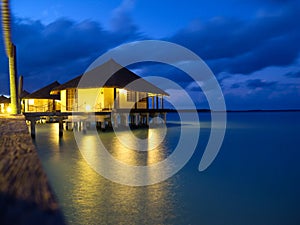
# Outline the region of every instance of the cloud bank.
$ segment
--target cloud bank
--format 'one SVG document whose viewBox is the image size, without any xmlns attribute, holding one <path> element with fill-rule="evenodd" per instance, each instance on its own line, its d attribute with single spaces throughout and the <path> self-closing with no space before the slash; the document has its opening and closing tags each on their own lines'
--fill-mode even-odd
<svg viewBox="0 0 300 225">
<path fill-rule="evenodd" d="M 300 19 L 300 4 L 295 1 L 282 1 L 268 0 L 266 4 L 280 5 L 269 10 L 267 8 L 250 19 L 229 18 L 216 16 L 206 21 L 196 19 L 182 29 L 163 39 L 183 45 L 198 54 L 211 68 L 216 75 L 224 91 L 228 106 L 232 108 L 270 108 L 300 108 L 299 97 L 300 82 L 299 75 L 299 69 L 294 69 L 299 66 L 300 50 L 300 27 L 297 23 Z M 110 29 L 104 29 L 101 23 L 89 20 L 81 21 L 75 21 L 68 18 L 60 18 L 49 24 L 43 24 L 40 20 L 13 17 L 13 40 L 17 47 L 18 73 L 25 76 L 25 88 L 32 91 L 55 80 L 64 82 L 83 72 L 91 62 L 104 52 L 121 44 L 132 41 L 150 39 L 147 35 L 140 32 L 139 28 L 134 22 L 131 16 L 132 10 L 136 3 L 132 0 L 125 0 L 111 14 Z M 191 93 L 197 90 L 189 79 L 176 69 L 159 65 L 142 65 L 140 69 L 141 75 L 162 75 L 178 82 Z M 8 94 L 7 61 L 2 44 L 0 46 L 0 86 L 2 94 Z M 267 75 L 263 71 L 267 68 L 277 68 L 294 68 L 290 71 L 273 74 L 269 71 Z M 282 82 L 287 79 L 294 80 L 290 82 Z M 0 42 L 4 43 L 1 35 Z M 203 106 L 199 102 L 199 107 Z"/>
</svg>

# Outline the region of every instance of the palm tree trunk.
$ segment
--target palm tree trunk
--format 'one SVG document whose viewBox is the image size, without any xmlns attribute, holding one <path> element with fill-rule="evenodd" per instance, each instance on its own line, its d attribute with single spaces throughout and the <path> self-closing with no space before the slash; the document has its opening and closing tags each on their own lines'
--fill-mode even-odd
<svg viewBox="0 0 300 225">
<path fill-rule="evenodd" d="M 15 52 L 15 47 L 13 43 L 11 41 L 11 35 L 10 20 L 10 16 L 9 1 L 7 0 L 2 0 L 2 18 L 3 32 L 3 36 L 6 52 L 9 62 L 9 69 L 10 87 L 11 107 L 11 113 L 13 114 L 18 114 L 17 99 L 16 76 L 16 69 Z"/>
</svg>

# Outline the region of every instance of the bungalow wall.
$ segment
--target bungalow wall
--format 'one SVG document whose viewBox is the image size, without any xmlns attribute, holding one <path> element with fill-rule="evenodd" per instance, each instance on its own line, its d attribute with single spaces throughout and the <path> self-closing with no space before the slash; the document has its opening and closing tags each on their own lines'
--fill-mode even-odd
<svg viewBox="0 0 300 225">
<path fill-rule="evenodd" d="M 25 101 L 22 101 L 25 103 L 24 108 L 25 112 L 52 112 L 59 111 L 61 110 L 61 106 L 60 101 L 56 101 L 52 99 L 25 99 Z"/>
<path fill-rule="evenodd" d="M 88 89 L 78 89 L 78 111 L 98 111 L 111 109 L 113 108 L 114 100 L 114 92 L 113 88 L 90 88 Z"/>
<path fill-rule="evenodd" d="M 104 101 L 104 109 L 112 109 L 114 106 L 114 88 L 100 88 L 103 90 L 103 94 L 102 98 Z"/>
<path fill-rule="evenodd" d="M 135 108 L 135 104 L 138 109 L 147 109 L 147 100 L 148 94 L 143 92 L 128 91 L 123 89 L 116 89 L 116 91 L 112 88 L 84 88 L 78 89 L 72 88 L 74 89 L 63 90 L 60 92 L 61 96 L 61 112 L 72 111 L 77 111 L 81 112 L 90 111 L 95 111 L 110 110 L 116 106 L 118 108 Z M 114 104 L 114 92 L 116 93 L 117 99 Z M 136 104 L 136 99 L 139 101 Z"/>
<path fill-rule="evenodd" d="M 117 93 L 119 94 L 119 108 L 135 108 L 135 104 L 137 104 L 136 108 L 137 107 L 139 109 L 146 109 L 147 107 L 147 93 L 131 91 L 126 90 L 122 89 L 119 89 Z"/>
<path fill-rule="evenodd" d="M 62 106 L 61 110 L 62 112 L 69 111 L 78 111 L 82 112 L 87 111 L 100 111 L 106 109 L 111 109 L 113 108 L 114 100 L 114 92 L 113 88 L 94 88 L 78 89 L 72 88 L 74 89 L 63 90 L 60 92 L 61 98 L 61 102 Z"/>
<path fill-rule="evenodd" d="M 10 113 L 10 103 L 0 103 L 0 113 Z"/>
<path fill-rule="evenodd" d="M 67 111 L 66 108 L 67 105 L 66 100 L 66 90 L 61 90 L 60 92 L 61 106 L 61 112 L 66 112 Z"/>
</svg>

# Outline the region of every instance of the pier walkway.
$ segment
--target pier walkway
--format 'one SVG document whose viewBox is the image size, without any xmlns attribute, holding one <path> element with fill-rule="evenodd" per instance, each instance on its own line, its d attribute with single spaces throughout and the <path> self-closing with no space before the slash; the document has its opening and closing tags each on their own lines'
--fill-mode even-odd
<svg viewBox="0 0 300 225">
<path fill-rule="evenodd" d="M 51 224 L 56 225 L 65 224 L 64 219 L 54 195 L 51 189 L 47 178 L 37 154 L 36 149 L 29 134 L 27 126 L 25 122 L 25 117 L 21 115 L 16 116 L 12 116 L 0 114 L 0 224 L 3 225 L 14 224 L 12 225 Z"/>
<path fill-rule="evenodd" d="M 86 130 L 86 126 L 88 122 L 95 122 L 100 123 L 101 128 L 105 130 L 109 123 L 110 125 L 115 127 L 122 126 L 128 126 L 132 125 L 137 127 L 141 125 L 148 126 L 150 118 L 155 118 L 161 117 L 164 122 L 166 122 L 166 115 L 169 110 L 167 109 L 115 109 L 111 110 L 96 112 L 29 112 L 23 113 L 27 121 L 30 121 L 30 129 L 31 137 L 35 138 L 36 134 L 35 127 L 36 121 L 40 121 L 42 119 L 47 117 L 52 118 L 59 123 L 59 137 L 63 137 L 63 124 L 66 123 L 66 130 L 70 126 L 67 124 L 71 124 L 71 126 L 81 127 L 83 132 L 87 131 Z M 153 120 L 157 122 L 157 119 Z"/>
</svg>

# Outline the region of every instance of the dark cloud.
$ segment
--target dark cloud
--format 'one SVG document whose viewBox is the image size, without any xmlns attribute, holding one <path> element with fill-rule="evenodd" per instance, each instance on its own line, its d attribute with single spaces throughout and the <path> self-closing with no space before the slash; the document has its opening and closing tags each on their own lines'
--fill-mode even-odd
<svg viewBox="0 0 300 225">
<path fill-rule="evenodd" d="M 285 4 L 293 2 L 295 2 L 298 0 L 254 0 L 260 3 L 262 2 L 274 4 Z"/>
<path fill-rule="evenodd" d="M 300 27 L 298 23 L 300 16 L 299 12 L 300 8 L 297 1 L 285 1 L 265 0 L 264 5 L 276 5 L 272 9 L 268 9 L 251 20 L 231 18 L 216 17 L 207 21 L 198 21 L 177 32 L 172 36 L 165 39 L 182 45 L 192 50 L 205 60 L 216 75 L 222 87 L 223 81 L 230 90 L 225 97 L 229 107 L 238 109 L 249 108 L 281 108 L 299 108 L 299 84 L 284 85 L 274 80 L 250 79 L 244 83 L 228 81 L 234 74 L 249 74 L 270 66 L 291 66 L 300 55 Z M 61 18 L 51 23 L 46 25 L 37 20 L 18 18 L 13 17 L 13 40 L 17 47 L 18 73 L 24 75 L 25 88 L 32 91 L 56 80 L 64 82 L 82 73 L 93 60 L 108 50 L 126 42 L 147 39 L 152 39 L 140 33 L 139 29 L 131 18 L 131 10 L 134 5 L 134 1 L 126 0 L 112 13 L 110 29 L 105 30 L 100 23 L 88 20 L 78 22 L 65 18 Z M 189 91 L 199 95 L 201 89 L 193 84 L 193 80 L 182 71 L 172 66 L 156 63 L 142 63 L 132 67 L 141 76 L 161 76 L 171 79 Z M 0 43 L 0 89 L 2 94 L 8 94 L 8 68 L 3 45 Z M 300 71 L 286 73 L 284 77 L 299 78 Z M 0 35 L 0 42 L 4 43 Z"/>
<path fill-rule="evenodd" d="M 300 71 L 296 71 L 298 72 L 289 72 L 285 74 L 286 77 L 293 78 L 300 78 Z"/>
<path fill-rule="evenodd" d="M 134 7 L 135 1 L 133 0 L 124 0 L 119 7 L 118 7 L 113 11 L 111 20 L 110 22 L 112 31 L 121 33 L 125 34 L 129 34 L 138 30 L 138 28 L 134 23 L 132 20 L 130 13 L 131 11 Z"/>
<path fill-rule="evenodd" d="M 254 91 L 246 92 L 241 93 L 233 91 L 225 95 L 226 104 L 228 109 L 287 109 L 300 109 L 300 101 L 299 103 L 300 91 L 299 93 L 300 88 L 299 84 L 290 83 L 284 84 L 279 84 L 272 86 L 272 88 L 263 88 L 258 91 Z"/>
<path fill-rule="evenodd" d="M 145 62 L 141 63 L 137 63 L 127 68 L 132 69 L 138 69 L 138 74 L 144 77 L 151 76 L 158 76 L 170 79 L 177 83 L 184 88 L 192 82 L 193 82 L 193 79 L 187 74 L 181 70 L 176 67 L 162 63 L 154 62 Z"/>
<path fill-rule="evenodd" d="M 248 80 L 246 84 L 246 85 L 249 89 L 264 88 L 269 87 L 273 87 L 278 83 L 276 82 L 269 82 L 259 79 L 251 79 L 253 80 Z"/>
<path fill-rule="evenodd" d="M 76 23 L 67 19 L 60 19 L 46 26 L 41 26 L 35 30 L 33 34 L 31 31 L 36 26 L 36 22 L 25 25 L 21 23 L 15 25 L 15 37 L 19 37 L 19 39 L 14 41 L 18 47 L 18 51 L 21 65 L 25 68 L 35 69 L 39 67 L 42 68 L 46 68 L 49 66 L 63 65 L 83 57 L 89 56 L 101 46 L 105 46 L 95 37 L 105 37 L 106 34 L 102 30 L 96 23 L 87 21 Z M 22 27 L 21 29 L 17 28 L 20 26 Z"/>
<path fill-rule="evenodd" d="M 237 83 L 235 83 L 231 85 L 231 89 L 235 89 L 240 87 L 241 85 Z"/>
<path fill-rule="evenodd" d="M 63 82 L 71 78 L 84 72 L 88 65 L 96 58 L 109 49 L 117 46 L 123 43 L 144 38 L 142 35 L 134 30 L 125 33 L 119 32 L 115 32 L 104 30 L 100 24 L 96 22 L 87 20 L 86 21 L 76 22 L 67 18 L 61 18 L 47 25 L 42 24 L 40 21 L 25 19 L 14 18 L 12 22 L 12 33 L 13 41 L 17 47 L 18 73 L 24 75 L 25 83 L 28 78 L 31 81 L 35 80 L 39 82 L 27 82 L 29 90 L 33 90 L 38 88 L 43 85 L 58 79 Z M 1 64 L 0 73 L 7 74 L 7 68 L 2 65 L 7 65 L 3 45 L 0 45 L 1 54 L 0 59 Z M 0 91 L 7 93 L 9 91 L 5 89 Z M 0 42 L 3 43 L 2 35 L 0 36 Z M 3 81 L 0 76 L 0 81 Z"/>
<path fill-rule="evenodd" d="M 300 38 L 300 27 L 298 23 L 300 16 L 299 12 L 300 8 L 299 4 L 293 3 L 280 7 L 280 10 L 268 15 L 258 16 L 249 21 L 231 18 L 215 18 L 207 22 L 203 22 L 197 27 L 188 27 L 178 32 L 168 40 L 184 45 L 194 51 L 201 57 L 211 65 L 214 72 L 226 71 L 232 73 L 241 73 L 248 74 L 261 69 L 271 66 L 283 66 L 293 64 L 299 55 L 300 49 L 298 42 Z"/>
</svg>

